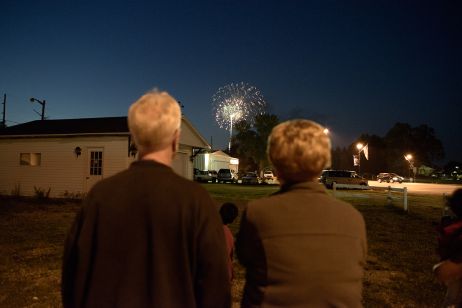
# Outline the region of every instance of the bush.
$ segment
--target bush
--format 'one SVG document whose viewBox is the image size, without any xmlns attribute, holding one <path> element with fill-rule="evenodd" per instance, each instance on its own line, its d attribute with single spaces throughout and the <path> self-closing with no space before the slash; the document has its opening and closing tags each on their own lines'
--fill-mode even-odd
<svg viewBox="0 0 462 308">
<path fill-rule="evenodd" d="M 77 200 L 81 200 L 84 199 L 85 195 L 85 193 L 77 192 L 70 192 L 66 190 L 63 194 L 63 198 L 73 201 Z"/>
<path fill-rule="evenodd" d="M 14 197 L 20 197 L 21 195 L 21 188 L 20 184 L 15 184 L 14 188 L 12 189 L 11 194 Z"/>
<path fill-rule="evenodd" d="M 50 195 L 51 189 L 52 188 L 48 188 L 48 189 L 46 192 L 45 189 L 39 187 L 38 189 L 36 186 L 34 186 L 35 196 L 36 199 L 39 200 L 48 200 Z"/>
</svg>

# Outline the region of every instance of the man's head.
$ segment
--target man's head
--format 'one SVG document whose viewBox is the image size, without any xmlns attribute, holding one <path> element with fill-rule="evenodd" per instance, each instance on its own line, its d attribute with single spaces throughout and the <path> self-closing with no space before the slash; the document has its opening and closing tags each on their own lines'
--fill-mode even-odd
<svg viewBox="0 0 462 308">
<path fill-rule="evenodd" d="M 166 92 L 160 92 L 155 90 L 145 94 L 130 106 L 128 113 L 128 127 L 141 157 L 146 154 L 163 150 L 173 145 L 178 146 L 181 121 L 181 111 L 178 102 Z"/>
<path fill-rule="evenodd" d="M 267 155 L 269 159 L 275 168 L 279 178 L 285 183 L 294 183 L 313 180 L 320 175 L 323 169 L 331 165 L 331 147 L 330 140 L 324 131 L 324 127 L 312 121 L 306 120 L 291 120 L 282 123 L 274 127 L 268 139 Z"/>
</svg>

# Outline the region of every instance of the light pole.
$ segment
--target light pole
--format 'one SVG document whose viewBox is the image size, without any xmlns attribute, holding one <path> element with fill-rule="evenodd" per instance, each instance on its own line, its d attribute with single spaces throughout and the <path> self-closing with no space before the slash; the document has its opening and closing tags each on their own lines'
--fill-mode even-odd
<svg viewBox="0 0 462 308">
<path fill-rule="evenodd" d="M 30 98 L 30 102 L 35 102 L 39 103 L 42 107 L 41 118 L 41 120 L 44 120 L 45 118 L 45 106 L 46 102 L 47 101 L 43 100 L 42 101 L 35 98 Z M 37 114 L 39 113 L 34 110 Z"/>
<path fill-rule="evenodd" d="M 361 154 L 361 150 L 362 150 L 364 146 L 363 144 L 359 142 L 359 143 L 356 144 L 356 148 L 358 149 L 358 176 L 360 173 L 361 164 L 360 160 Z"/>
<path fill-rule="evenodd" d="M 414 169 L 413 162 L 413 158 L 412 154 L 407 154 L 404 156 L 407 161 L 408 161 L 409 165 L 409 176 L 411 183 L 413 180 L 413 175 L 411 178 L 411 170 L 412 172 L 412 176 L 413 174 L 413 167 Z"/>
</svg>

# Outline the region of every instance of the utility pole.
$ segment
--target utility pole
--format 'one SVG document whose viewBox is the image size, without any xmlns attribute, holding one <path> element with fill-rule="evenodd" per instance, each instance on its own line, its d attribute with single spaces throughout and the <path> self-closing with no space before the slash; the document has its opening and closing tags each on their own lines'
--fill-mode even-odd
<svg viewBox="0 0 462 308">
<path fill-rule="evenodd" d="M 6 126 L 6 93 L 4 94 L 3 105 L 3 114 L 2 123 L 0 127 L 1 128 L 5 128 Z"/>
<path fill-rule="evenodd" d="M 40 114 L 36 111 L 34 110 L 36 113 L 40 115 L 41 115 L 41 120 L 44 120 L 45 118 L 45 108 L 46 102 L 47 101 L 43 100 L 42 101 L 35 98 L 30 98 L 30 102 L 35 102 L 39 103 L 42 107 L 42 109 L 41 114 Z"/>
</svg>

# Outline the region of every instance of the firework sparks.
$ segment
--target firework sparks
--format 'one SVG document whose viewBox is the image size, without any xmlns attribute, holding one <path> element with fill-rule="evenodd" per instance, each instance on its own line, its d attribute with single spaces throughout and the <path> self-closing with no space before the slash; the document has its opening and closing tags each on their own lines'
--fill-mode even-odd
<svg viewBox="0 0 462 308">
<path fill-rule="evenodd" d="M 232 83 L 219 88 L 212 98 L 213 110 L 217 124 L 222 128 L 229 130 L 230 134 L 229 150 L 230 150 L 233 125 L 240 120 L 245 120 L 252 125 L 256 115 L 264 113 L 266 104 L 260 91 L 256 88 L 243 82 L 238 83 Z"/>
</svg>

